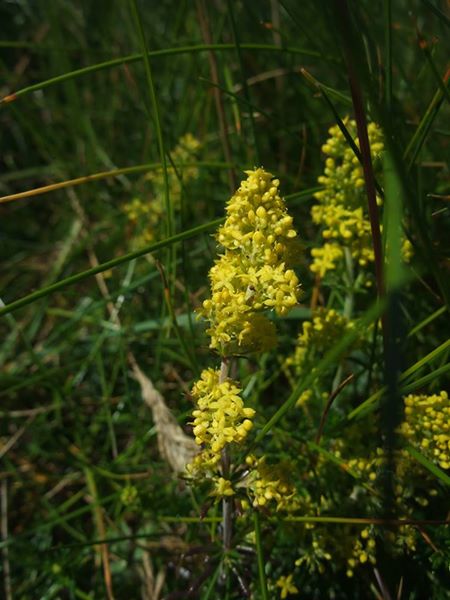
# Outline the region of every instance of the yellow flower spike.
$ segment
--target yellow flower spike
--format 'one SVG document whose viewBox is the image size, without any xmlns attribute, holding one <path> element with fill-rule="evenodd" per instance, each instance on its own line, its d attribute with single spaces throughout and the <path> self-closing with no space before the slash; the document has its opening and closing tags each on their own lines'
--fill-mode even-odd
<svg viewBox="0 0 450 600">
<path fill-rule="evenodd" d="M 314 259 L 311 270 L 323 277 L 328 271 L 333 270 L 343 257 L 343 248 L 348 247 L 356 261 L 362 266 L 366 266 L 368 261 L 374 262 L 369 220 L 365 210 L 366 204 L 363 175 L 361 165 L 346 141 L 339 127 L 333 127 L 329 129 L 330 137 L 322 149 L 326 156 L 324 173 L 317 180 L 325 188 L 314 195 L 318 203 L 313 207 L 311 213 L 313 222 L 322 226 L 322 236 L 324 240 L 334 240 L 341 253 L 334 251 L 332 258 L 329 248 L 319 254 L 311 253 Z M 381 170 L 381 162 L 378 158 L 384 149 L 381 129 L 373 122 L 368 129 L 370 142 L 377 176 Z M 356 122 L 347 118 L 344 121 L 349 132 L 357 145 Z"/>
<path fill-rule="evenodd" d="M 272 175 L 261 168 L 246 172 L 248 176 L 227 204 L 227 217 L 224 225 L 219 228 L 215 239 L 224 247 L 224 252 L 210 270 L 211 299 L 204 302 L 200 314 L 210 322 L 207 332 L 211 337 L 210 347 L 216 349 L 223 355 L 243 354 L 268 350 L 276 344 L 275 326 L 261 311 L 267 309 L 284 316 L 298 302 L 300 287 L 298 278 L 290 267 L 293 244 L 297 235 L 292 226 L 292 218 L 288 215 L 285 205 L 278 192 L 279 180 L 272 179 Z"/>
</svg>

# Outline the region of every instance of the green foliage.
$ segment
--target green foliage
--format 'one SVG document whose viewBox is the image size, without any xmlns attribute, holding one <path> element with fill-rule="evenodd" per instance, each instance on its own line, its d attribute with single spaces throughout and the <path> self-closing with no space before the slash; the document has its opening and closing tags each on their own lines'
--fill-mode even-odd
<svg viewBox="0 0 450 600">
<path fill-rule="evenodd" d="M 1 212 L 0 401 L 1 593 L 6 599 L 59 598 L 382 598 L 449 598 L 448 486 L 449 482 L 449 302 L 448 83 L 445 46 L 449 21 L 443 1 L 367 2 L 166 2 L 160 3 L 57 0 L 37 3 L 26 0 L 0 4 L 2 163 L 0 178 Z M 218 361 L 199 312 L 214 314 L 224 337 L 231 332 L 222 317 L 245 280 L 244 301 L 257 294 L 249 288 L 253 276 L 263 303 L 251 312 L 252 346 L 265 352 L 235 359 L 227 386 L 239 413 L 222 442 L 231 449 L 231 463 L 214 483 L 175 472 L 175 458 L 192 455 L 192 387 L 202 371 L 213 373 Z M 261 273 L 277 250 L 264 238 L 255 261 L 248 261 L 249 244 L 234 236 L 216 240 L 240 257 L 229 299 L 208 306 L 208 273 L 223 249 L 213 238 L 244 171 L 262 168 L 278 177 L 300 243 L 279 250 L 294 288 L 301 282 L 300 304 L 288 314 L 273 282 L 268 295 Z M 268 215 L 238 201 L 233 228 L 240 231 L 251 208 L 261 223 Z M 377 197 L 380 229 L 367 206 L 367 175 Z M 233 530 L 224 545 L 222 510 L 226 504 Z M 367 121 L 373 164 L 358 136 Z M 200 443 L 209 440 L 202 415 L 196 415 Z M 278 347 L 263 341 L 276 326 Z M 381 241 L 382 257 L 373 250 L 374 236 Z M 282 213 L 286 237 L 292 222 Z"/>
</svg>

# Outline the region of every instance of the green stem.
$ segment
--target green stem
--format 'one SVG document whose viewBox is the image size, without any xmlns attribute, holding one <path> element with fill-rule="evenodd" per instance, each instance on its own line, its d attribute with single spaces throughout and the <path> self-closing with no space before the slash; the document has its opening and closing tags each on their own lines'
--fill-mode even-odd
<svg viewBox="0 0 450 600">
<path fill-rule="evenodd" d="M 347 291 L 344 302 L 343 312 L 343 316 L 350 320 L 352 316 L 354 303 L 354 276 L 353 259 L 349 248 L 345 246 L 344 251 L 346 269 L 347 283 Z M 342 362 L 340 362 L 335 375 L 332 386 L 332 393 L 334 393 L 340 385 L 343 371 Z"/>
<path fill-rule="evenodd" d="M 159 106 L 157 99 L 149 57 L 150 53 L 148 49 L 142 21 L 138 9 L 136 0 L 130 0 L 131 12 L 132 12 L 139 38 L 145 70 L 146 77 L 149 96 L 150 96 L 159 154 L 160 159 L 163 169 L 164 186 L 167 226 L 166 233 L 169 238 L 173 234 L 173 208 L 170 202 L 167 162 L 163 139 Z"/>
<path fill-rule="evenodd" d="M 267 586 L 267 582 L 265 572 L 265 566 L 263 553 L 262 548 L 260 517 L 259 512 L 255 510 L 254 513 L 254 520 L 255 540 L 256 546 L 258 567 L 258 571 L 260 586 L 261 596 L 262 600 L 268 600 L 269 598 Z"/>
<path fill-rule="evenodd" d="M 223 538 L 223 548 L 225 553 L 231 549 L 232 529 L 232 520 L 233 502 L 232 498 L 225 496 L 222 501 L 222 506 L 223 512 L 222 516 Z M 222 451 L 221 460 L 222 477 L 228 480 L 230 473 L 230 455 L 228 446 L 225 446 Z M 219 385 L 227 379 L 230 367 L 230 363 L 227 359 L 223 358 L 221 363 L 219 379 Z"/>
</svg>

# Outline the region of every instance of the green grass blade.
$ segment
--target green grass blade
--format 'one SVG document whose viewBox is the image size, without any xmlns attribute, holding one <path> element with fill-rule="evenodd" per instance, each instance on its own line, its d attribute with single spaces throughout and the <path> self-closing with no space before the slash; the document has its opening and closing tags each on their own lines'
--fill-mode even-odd
<svg viewBox="0 0 450 600">
<path fill-rule="evenodd" d="M 419 323 L 413 328 L 412 328 L 408 334 L 408 337 L 411 337 L 415 335 L 422 329 L 439 317 L 447 311 L 447 306 L 443 306 L 438 309 Z"/>
<path fill-rule="evenodd" d="M 385 62 L 385 101 L 387 114 L 390 114 L 392 107 L 392 4 L 391 0 L 384 0 L 384 26 L 385 34 L 384 32 L 385 54 L 384 58 Z"/>
<path fill-rule="evenodd" d="M 450 339 L 442 344 L 427 355 L 418 361 L 399 376 L 399 381 L 403 382 L 409 377 L 415 373 L 421 368 L 439 356 L 443 352 L 449 348 L 450 344 Z M 373 394 L 347 415 L 347 419 L 351 420 L 364 414 L 369 410 L 375 410 L 378 402 L 387 388 L 383 387 Z M 432 380 L 446 372 L 447 364 L 431 373 L 411 384 L 402 385 L 401 390 L 404 393 L 408 393 L 421 386 L 424 381 L 427 382 Z"/>
<path fill-rule="evenodd" d="M 208 587 L 207 588 L 201 598 L 201 600 L 209 600 L 213 597 L 212 595 L 215 589 L 216 584 L 221 571 L 222 565 L 223 564 L 219 563 L 209 581 Z"/>
<path fill-rule="evenodd" d="M 448 71 L 445 75 L 443 80 L 440 74 L 433 59 L 433 57 L 429 49 L 428 43 L 423 37 L 419 36 L 419 45 L 424 54 L 429 65 L 432 73 L 437 84 L 443 94 L 446 98 L 449 103 L 450 101 L 450 92 L 448 86 L 446 85 L 446 81 L 448 78 Z"/>
<path fill-rule="evenodd" d="M 424 144 L 427 136 L 436 117 L 443 103 L 444 95 L 441 89 L 438 88 L 423 116 L 404 152 L 403 158 L 407 163 L 408 171 L 412 167 Z M 447 81 L 446 86 L 448 87 L 450 81 Z"/>
<path fill-rule="evenodd" d="M 136 0 L 130 0 L 130 4 L 131 10 L 139 38 L 145 70 L 147 85 L 153 113 L 153 119 L 156 131 L 156 135 L 160 160 L 163 169 L 164 185 L 164 191 L 166 211 L 166 233 L 167 237 L 171 237 L 174 232 L 173 219 L 174 221 L 173 207 L 170 201 L 167 162 L 162 132 L 159 103 L 156 96 L 156 92 L 150 63 L 149 52 L 142 22 Z"/>
<path fill-rule="evenodd" d="M 245 99 L 248 105 L 251 106 L 251 102 L 249 88 L 245 71 L 238 31 L 236 25 L 233 9 L 234 0 L 227 0 L 227 7 L 230 20 L 234 43 L 236 48 L 236 52 L 239 64 L 242 81 L 243 90 Z M 249 113 L 250 117 L 250 125 L 252 133 L 255 156 L 255 164 L 261 164 L 261 155 L 259 150 L 258 141 L 256 133 L 256 126 L 253 111 L 250 107 Z"/>
<path fill-rule="evenodd" d="M 406 394 L 410 393 L 418 389 L 424 388 L 426 386 L 436 379 L 440 377 L 449 371 L 450 371 L 450 363 L 447 363 L 436 369 L 430 373 L 414 381 L 409 384 L 402 386 L 401 391 Z"/>
<path fill-rule="evenodd" d="M 416 449 L 410 446 L 409 445 L 406 449 L 409 454 L 416 460 L 425 467 L 428 471 L 434 475 L 447 486 L 450 486 L 450 477 L 442 470 Z"/>
<path fill-rule="evenodd" d="M 141 61 L 143 58 L 142 54 L 133 54 L 127 56 L 102 62 L 56 76 L 29 86 L 24 87 L 0 99 L 0 103 L 7 104 L 14 101 L 24 95 L 59 84 L 63 82 L 103 70 L 112 68 Z M 158 50 L 149 52 L 149 57 L 165 57 L 181 54 L 200 53 L 207 52 L 211 50 L 222 51 L 235 51 L 235 44 L 199 44 L 197 45 L 187 46 Z M 300 55 L 318 58 L 322 58 L 320 53 L 310 50 L 287 46 L 283 47 L 268 44 L 246 43 L 242 43 L 241 48 L 246 50 L 258 52 L 263 51 L 274 53 Z M 334 57 L 326 57 L 325 59 L 334 63 Z"/>
<path fill-rule="evenodd" d="M 220 218 L 180 233 L 155 243 L 146 246 L 138 250 L 102 263 L 97 266 L 71 276 L 57 282 L 12 302 L 0 308 L 0 317 L 12 312 L 37 300 L 92 276 L 98 274 L 126 263 L 134 259 L 167 247 L 178 242 L 194 237 L 202 233 L 215 228 L 223 222 L 225 218 Z"/>
<path fill-rule="evenodd" d="M 450 348 L 450 340 L 447 340 L 440 345 L 405 371 L 402 374 L 400 378 L 403 381 L 407 379 L 425 365 L 429 363 L 439 356 L 443 352 Z"/>
<path fill-rule="evenodd" d="M 161 163 L 148 163 L 104 171 L 74 178 L 25 191 L 0 197 L 0 204 L 20 200 L 58 190 L 88 183 L 114 177 L 119 177 L 123 175 L 130 175 L 148 172 L 151 170 L 159 170 L 161 167 Z M 196 161 L 176 164 L 174 166 L 181 169 L 191 167 L 201 167 L 223 169 L 235 168 L 235 165 L 228 163 L 216 161 Z"/>
</svg>

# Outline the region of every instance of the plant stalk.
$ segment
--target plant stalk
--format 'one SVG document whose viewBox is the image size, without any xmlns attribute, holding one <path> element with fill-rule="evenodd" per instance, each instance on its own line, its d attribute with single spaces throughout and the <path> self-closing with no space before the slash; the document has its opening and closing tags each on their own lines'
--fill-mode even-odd
<svg viewBox="0 0 450 600">
<path fill-rule="evenodd" d="M 233 502 L 231 497 L 224 497 L 222 501 L 222 518 L 223 540 L 223 547 L 225 553 L 231 549 L 232 528 L 232 516 Z M 225 480 L 229 478 L 230 470 L 230 455 L 228 446 L 225 446 L 222 451 L 221 456 L 221 464 L 222 476 Z M 229 360 L 223 358 L 221 363 L 219 379 L 219 384 L 224 382 L 228 377 L 230 366 Z"/>
</svg>

